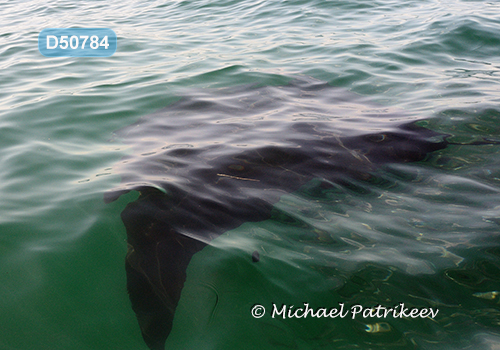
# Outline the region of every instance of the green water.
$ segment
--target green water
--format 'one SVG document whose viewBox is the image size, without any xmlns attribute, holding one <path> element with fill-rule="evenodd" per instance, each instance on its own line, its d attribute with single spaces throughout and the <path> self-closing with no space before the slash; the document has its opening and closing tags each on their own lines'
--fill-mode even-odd
<svg viewBox="0 0 500 350">
<path fill-rule="evenodd" d="M 272 220 L 246 224 L 222 236 L 193 258 L 167 349 L 467 349 L 494 349 L 500 340 L 499 145 L 467 145 L 484 139 L 500 141 L 500 4 L 492 1 L 370 1 L 151 1 L 146 2 L 122 1 L 56 1 L 46 4 L 36 1 L 7 1 L 0 3 L 0 214 L 0 349 L 146 349 L 127 295 L 124 262 L 127 246 L 120 211 L 138 195 L 133 192 L 106 206 L 102 193 L 121 183 L 112 166 L 132 150 L 112 133 L 171 103 L 188 90 L 249 84 L 281 85 L 295 75 L 311 76 L 428 122 L 422 124 L 448 135 L 455 144 L 417 164 L 389 165 L 379 170 L 371 183 L 355 182 L 327 193 L 319 192 L 313 182 L 298 192 L 281 197 Z M 435 319 L 272 319 L 268 313 L 258 320 L 249 315 L 252 305 L 261 304 L 269 309 L 272 303 L 301 306 L 306 302 L 317 308 L 359 304 L 366 306 L 404 304 L 441 310 Z M 110 58 L 46 58 L 38 52 L 37 37 L 44 28 L 107 27 L 118 33 L 118 51 Z M 254 264 L 249 257 L 254 250 L 260 250 L 261 260 Z"/>
</svg>

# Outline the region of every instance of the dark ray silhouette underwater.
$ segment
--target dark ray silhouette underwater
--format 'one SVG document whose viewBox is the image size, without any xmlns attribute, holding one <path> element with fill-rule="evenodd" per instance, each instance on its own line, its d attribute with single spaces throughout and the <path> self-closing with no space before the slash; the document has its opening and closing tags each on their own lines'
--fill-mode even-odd
<svg viewBox="0 0 500 350">
<path fill-rule="evenodd" d="M 117 131 L 117 135 L 133 147 L 133 153 L 115 166 L 114 171 L 123 177 L 119 187 L 105 194 L 105 201 L 110 202 L 132 189 L 140 192 L 139 198 L 124 209 L 121 216 L 126 228 L 129 248 L 126 260 L 127 286 L 133 309 L 136 314 L 145 341 L 152 350 L 163 349 L 171 329 L 175 311 L 186 277 L 186 269 L 193 255 L 219 235 L 244 223 L 264 220 L 270 217 L 271 210 L 282 194 L 295 191 L 313 178 L 323 179 L 321 187 L 328 188 L 349 178 L 369 180 L 371 171 L 384 164 L 423 161 L 429 153 L 447 147 L 446 136 L 418 126 L 415 118 L 373 103 L 367 99 L 310 78 L 299 78 L 284 86 L 253 87 L 249 86 L 191 91 L 183 98 L 160 111 L 142 118 L 134 124 Z"/>
</svg>

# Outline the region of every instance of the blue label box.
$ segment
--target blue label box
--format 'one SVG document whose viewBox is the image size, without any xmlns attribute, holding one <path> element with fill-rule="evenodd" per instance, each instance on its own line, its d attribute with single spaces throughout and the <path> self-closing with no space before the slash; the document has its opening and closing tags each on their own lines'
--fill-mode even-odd
<svg viewBox="0 0 500 350">
<path fill-rule="evenodd" d="M 117 48 L 117 37 L 115 32 L 108 28 L 48 28 L 41 31 L 38 37 L 38 45 L 40 53 L 47 57 L 108 57 L 114 54 Z"/>
</svg>

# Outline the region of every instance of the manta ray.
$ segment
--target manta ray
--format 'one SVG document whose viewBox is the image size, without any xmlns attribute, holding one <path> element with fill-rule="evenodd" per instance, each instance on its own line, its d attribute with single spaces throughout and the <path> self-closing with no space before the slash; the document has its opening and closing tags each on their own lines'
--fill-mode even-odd
<svg viewBox="0 0 500 350">
<path fill-rule="evenodd" d="M 447 147 L 446 136 L 417 125 L 418 118 L 372 103 L 368 99 L 311 78 L 299 78 L 280 86 L 242 86 L 229 88 L 192 90 L 164 109 L 141 118 L 135 123 L 116 132 L 117 136 L 131 146 L 132 152 L 114 167 L 114 173 L 121 175 L 122 180 L 119 186 L 105 194 L 105 201 L 110 202 L 133 189 L 140 193 L 139 198 L 126 206 L 121 215 L 127 233 L 128 251 L 126 258 L 127 290 L 146 345 L 153 350 L 164 349 L 166 340 L 171 330 L 175 312 L 186 277 L 186 270 L 192 257 L 218 236 L 245 223 L 265 220 L 270 217 L 272 207 L 283 194 L 295 191 L 312 179 L 321 179 L 321 186 L 327 188 L 351 178 L 369 181 L 372 171 L 384 164 L 423 161 L 429 153 Z"/>
</svg>

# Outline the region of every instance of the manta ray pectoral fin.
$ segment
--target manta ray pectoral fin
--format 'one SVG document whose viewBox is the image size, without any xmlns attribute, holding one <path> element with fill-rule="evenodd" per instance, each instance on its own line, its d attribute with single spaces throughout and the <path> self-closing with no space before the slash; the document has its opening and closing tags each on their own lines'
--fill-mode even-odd
<svg viewBox="0 0 500 350">
<path fill-rule="evenodd" d="M 153 287 L 149 282 L 146 275 L 132 267 L 127 258 L 126 263 L 127 287 L 133 310 L 135 312 L 143 338 L 148 347 L 153 350 L 164 350 L 165 342 L 172 328 L 173 318 L 173 312 L 167 308 L 159 296 L 154 292 Z"/>
<path fill-rule="evenodd" d="M 165 342 L 172 328 L 174 315 L 186 277 L 186 271 L 192 256 L 207 244 L 194 238 L 183 235 L 170 229 L 169 222 L 173 220 L 170 210 L 171 205 L 169 196 L 155 188 L 140 188 L 141 195 L 135 202 L 129 203 L 122 213 L 122 219 L 126 227 L 129 247 L 126 260 L 127 287 L 132 306 L 137 318 L 144 340 L 151 350 L 163 350 Z"/>
</svg>

